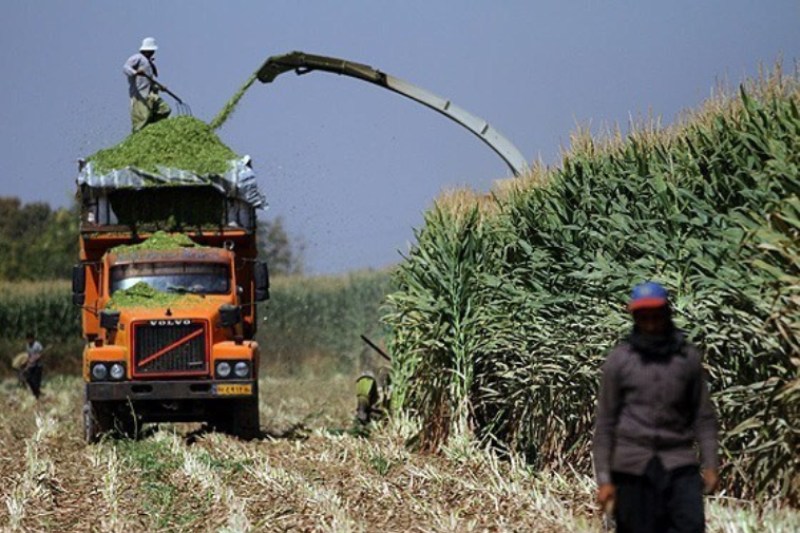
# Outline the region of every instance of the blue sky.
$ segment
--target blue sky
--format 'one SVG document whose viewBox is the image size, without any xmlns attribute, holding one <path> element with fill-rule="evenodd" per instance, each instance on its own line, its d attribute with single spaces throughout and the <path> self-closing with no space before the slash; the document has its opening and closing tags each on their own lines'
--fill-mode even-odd
<svg viewBox="0 0 800 533">
<path fill-rule="evenodd" d="M 155 36 L 161 46 L 157 58 L 162 80 L 192 105 L 195 116 L 209 120 L 251 72 L 269 56 L 297 49 L 367 63 L 445 97 L 489 122 L 517 145 L 529 161 L 540 156 L 552 165 L 577 124 L 626 124 L 629 118 L 653 113 L 669 124 L 681 110 L 698 105 L 722 79 L 734 84 L 780 57 L 791 67 L 800 56 L 800 1 L 710 1 L 406 1 L 402 2 L 226 1 L 51 1 L 5 0 L 0 5 L 0 120 L 0 195 L 64 205 L 70 202 L 78 158 L 121 141 L 129 131 L 127 89 L 121 66 L 145 36 Z M 237 152 L 252 156 L 271 207 L 262 217 L 283 216 L 291 232 L 303 237 L 310 272 L 332 273 L 361 268 L 378 268 L 398 261 L 435 196 L 444 189 L 464 185 L 485 191 L 508 171 L 503 161 L 477 139 L 447 119 L 393 93 L 348 78 L 316 72 L 300 78 L 288 73 L 271 85 L 256 84 L 219 134 Z"/>
</svg>

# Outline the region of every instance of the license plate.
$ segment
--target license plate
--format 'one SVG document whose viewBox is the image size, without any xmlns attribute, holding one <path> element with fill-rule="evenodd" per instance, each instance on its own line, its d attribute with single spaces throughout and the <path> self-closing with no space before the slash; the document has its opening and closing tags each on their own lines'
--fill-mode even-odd
<svg viewBox="0 0 800 533">
<path fill-rule="evenodd" d="M 216 388 L 216 395 L 222 396 L 227 395 L 252 395 L 252 384 L 217 384 L 215 388 Z"/>
</svg>

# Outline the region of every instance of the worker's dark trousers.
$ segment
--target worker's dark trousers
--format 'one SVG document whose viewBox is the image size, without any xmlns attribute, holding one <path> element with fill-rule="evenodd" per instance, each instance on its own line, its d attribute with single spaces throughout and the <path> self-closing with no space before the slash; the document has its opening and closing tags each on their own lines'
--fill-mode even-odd
<svg viewBox="0 0 800 533">
<path fill-rule="evenodd" d="M 703 483 L 697 466 L 682 467 L 667 472 L 658 458 L 654 457 L 648 464 L 644 475 L 640 476 L 618 473 L 613 473 L 613 480 L 616 487 L 616 513 L 617 533 L 697 533 L 704 532 Z"/>
<path fill-rule="evenodd" d="M 25 371 L 25 379 L 35 397 L 39 398 L 40 394 L 42 377 L 42 366 L 37 365 L 30 368 Z"/>
</svg>

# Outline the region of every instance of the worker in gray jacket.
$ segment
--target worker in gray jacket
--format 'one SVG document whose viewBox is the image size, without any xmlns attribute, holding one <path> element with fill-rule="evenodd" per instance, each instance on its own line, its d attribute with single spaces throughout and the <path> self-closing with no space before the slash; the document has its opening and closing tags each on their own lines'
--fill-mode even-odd
<svg viewBox="0 0 800 533">
<path fill-rule="evenodd" d="M 28 357 L 21 372 L 22 377 L 29 387 L 36 399 L 39 399 L 41 395 L 41 386 L 43 370 L 42 360 L 43 346 L 35 337 L 33 331 L 26 334 L 26 350 Z"/>
<path fill-rule="evenodd" d="M 158 75 L 158 71 L 155 62 L 155 53 L 158 49 L 155 39 L 150 36 L 143 40 L 139 52 L 131 56 L 124 64 L 123 70 L 128 79 L 129 87 L 129 95 L 131 99 L 131 115 L 132 131 L 137 132 L 147 125 L 168 117 L 171 111 L 168 105 L 158 94 L 159 88 L 167 88 L 155 81 Z"/>
<path fill-rule="evenodd" d="M 611 351 L 603 366 L 593 444 L 593 453 L 598 489 L 598 502 L 606 510 L 613 508 L 618 532 L 704 532 L 704 515 L 702 491 L 712 492 L 718 484 L 717 420 L 704 374 L 701 354 L 673 324 L 667 291 L 658 283 L 648 282 L 635 286 L 628 306 L 634 321 L 633 331 L 627 339 Z M 702 469 L 698 468 L 696 444 L 699 449 Z"/>
</svg>

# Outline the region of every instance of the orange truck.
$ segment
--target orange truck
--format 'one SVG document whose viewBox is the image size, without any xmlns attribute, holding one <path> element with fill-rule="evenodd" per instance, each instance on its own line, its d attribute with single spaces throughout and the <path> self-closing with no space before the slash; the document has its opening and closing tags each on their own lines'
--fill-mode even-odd
<svg viewBox="0 0 800 533">
<path fill-rule="evenodd" d="M 267 264 L 258 260 L 255 205 L 208 183 L 131 188 L 115 187 L 113 183 L 78 183 L 81 208 L 80 263 L 73 269 L 73 302 L 82 307 L 82 333 L 86 343 L 83 355 L 83 377 L 85 381 L 84 426 L 86 441 L 95 442 L 105 433 L 135 437 L 145 422 L 206 422 L 216 429 L 248 439 L 259 434 L 259 347 L 254 338 L 257 322 L 256 303 L 269 298 L 269 278 Z"/>
</svg>

